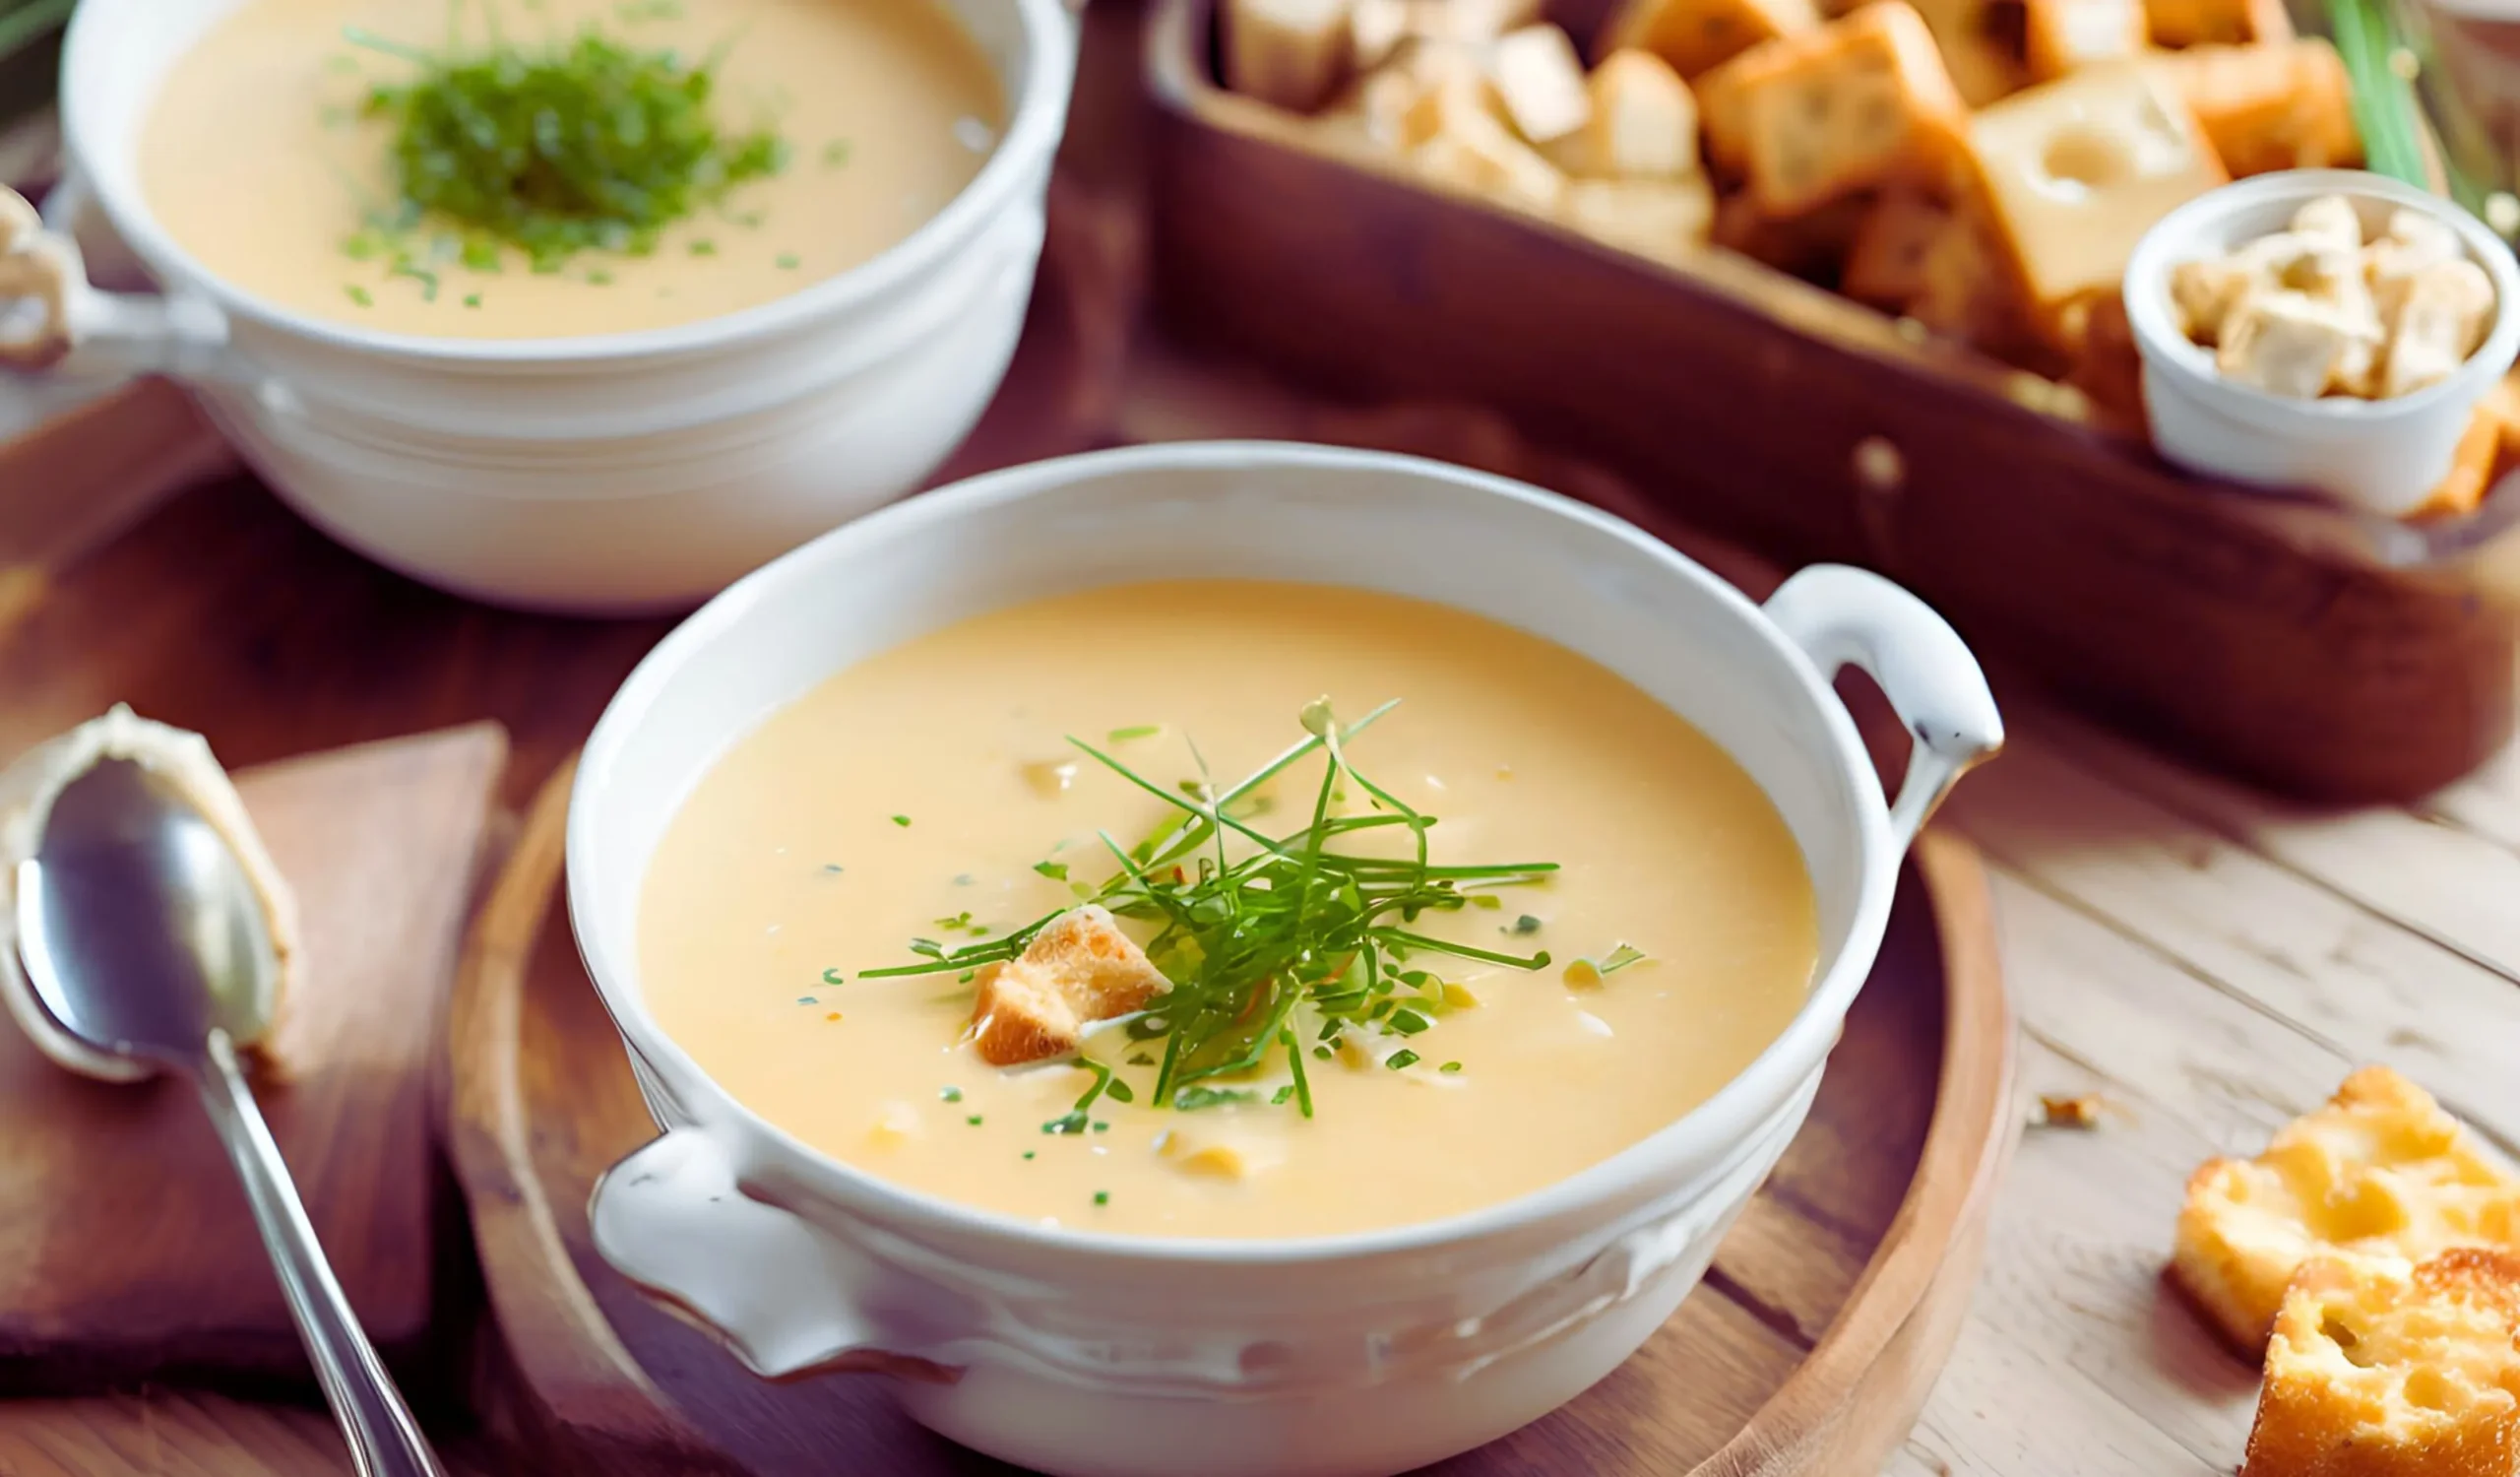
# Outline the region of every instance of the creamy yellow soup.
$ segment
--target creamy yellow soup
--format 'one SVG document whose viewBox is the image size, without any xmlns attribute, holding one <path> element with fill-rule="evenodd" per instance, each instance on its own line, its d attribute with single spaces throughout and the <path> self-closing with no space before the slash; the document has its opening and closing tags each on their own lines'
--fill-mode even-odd
<svg viewBox="0 0 2520 1477">
<path fill-rule="evenodd" d="M 1332 588 L 1207 581 L 1117 587 L 998 611 L 916 639 L 841 673 L 750 734 L 709 772 L 672 822 L 644 880 L 639 945 L 645 994 L 663 1029 L 741 1102 L 817 1149 L 901 1185 L 1047 1225 L 1192 1237 L 1280 1237 L 1350 1232 L 1447 1216 L 1538 1189 L 1617 1152 L 1682 1116 L 1732 1078 L 1779 1034 L 1805 998 L 1816 955 L 1815 901 L 1797 846 L 1764 793 L 1708 738 L 1604 668 L 1536 637 L 1443 607 Z M 966 1042 L 976 988 L 951 974 L 868 980 L 864 969 L 917 962 L 911 939 L 963 948 L 1059 910 L 1119 869 L 1098 831 L 1128 848 L 1173 811 L 1066 742 L 1083 738 L 1160 787 L 1238 780 L 1306 736 L 1297 715 L 1326 693 L 1343 722 L 1401 699 L 1348 745 L 1354 770 L 1435 823 L 1427 832 L 1433 865 L 1557 862 L 1546 882 L 1494 889 L 1495 905 L 1420 915 L 1415 931 L 1492 951 L 1553 958 L 1537 971 L 1418 951 L 1406 966 L 1431 973 L 1423 1029 L 1405 1036 L 1354 1029 L 1323 1059 L 1317 1020 L 1297 1011 L 1312 1117 L 1302 1116 L 1282 1056 L 1219 1087 L 1228 1100 L 1191 1111 L 1154 1106 L 1155 1063 L 1166 1045 L 1110 1022 L 1090 1032 L 1084 1050 L 1133 1088 L 1133 1102 L 1097 1101 L 1082 1131 L 1052 1131 L 1096 1078 L 1067 1060 L 1001 1070 Z M 1272 837 L 1308 827 L 1323 772 L 1315 756 L 1261 789 L 1269 808 L 1247 822 Z M 1333 812 L 1369 816 L 1376 803 L 1343 780 Z M 1573 961 L 1608 962 L 1624 944 L 1643 958 L 1595 979 Z"/>
<path fill-rule="evenodd" d="M 489 9 L 435 0 L 247 0 L 177 62 L 150 112 L 138 146 L 143 192 L 161 225 L 214 275 L 286 308 L 389 332 L 478 338 L 541 338 L 622 332 L 695 321 L 765 303 L 867 261 L 928 221 L 974 178 L 1004 122 L 1001 89 L 976 43 L 936 0 L 501 0 Z M 664 234 L 652 253 L 583 252 L 556 273 L 536 273 L 522 251 L 505 251 L 495 273 L 422 255 L 420 278 L 350 254 L 347 245 L 392 195 L 389 123 L 359 114 L 371 87 L 409 81 L 412 64 L 346 36 L 355 30 L 421 50 L 478 50 L 492 24 L 509 42 L 564 41 L 589 25 L 626 45 L 699 58 L 721 48 L 714 112 L 723 133 L 773 127 L 790 149 L 778 175 L 744 184 Z"/>
</svg>

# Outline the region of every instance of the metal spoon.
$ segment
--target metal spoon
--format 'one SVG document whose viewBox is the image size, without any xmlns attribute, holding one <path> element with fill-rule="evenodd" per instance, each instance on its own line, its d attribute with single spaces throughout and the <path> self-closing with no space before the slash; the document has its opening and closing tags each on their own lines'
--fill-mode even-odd
<svg viewBox="0 0 2520 1477">
<path fill-rule="evenodd" d="M 289 1306 L 360 1473 L 377 1477 L 439 1477 L 441 1469 L 359 1324 L 328 1263 L 238 1062 L 238 1049 L 258 1038 L 271 1022 L 278 965 L 263 904 L 224 837 L 167 781 L 136 762 L 107 758 L 59 791 L 32 857 L 19 864 L 18 926 L 25 972 L 40 1002 L 68 1034 L 99 1052 L 191 1077 L 240 1176 Z"/>
</svg>

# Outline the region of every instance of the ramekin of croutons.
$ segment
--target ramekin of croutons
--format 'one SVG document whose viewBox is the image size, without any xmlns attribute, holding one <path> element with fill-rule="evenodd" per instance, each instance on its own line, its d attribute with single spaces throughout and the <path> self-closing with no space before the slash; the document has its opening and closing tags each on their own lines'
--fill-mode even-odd
<svg viewBox="0 0 2520 1477">
<path fill-rule="evenodd" d="M 2313 490 L 2392 518 L 2416 511 L 2445 477 L 2478 402 L 2509 370 L 2520 348 L 2520 267 L 2505 244 L 2459 205 L 2374 173 L 2320 169 L 2267 173 L 2215 189 L 2164 217 L 2133 250 L 2124 281 L 2124 302 L 2142 361 L 2144 399 L 2155 446 L 2165 458 L 2194 471 L 2251 484 Z"/>
</svg>

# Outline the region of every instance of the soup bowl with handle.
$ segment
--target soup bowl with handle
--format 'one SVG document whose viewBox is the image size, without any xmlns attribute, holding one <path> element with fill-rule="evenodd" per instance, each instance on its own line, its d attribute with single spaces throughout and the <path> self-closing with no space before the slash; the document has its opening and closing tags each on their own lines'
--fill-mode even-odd
<svg viewBox="0 0 2520 1477">
<path fill-rule="evenodd" d="M 759 1376 L 888 1379 L 913 1416 L 948 1438 L 1026 1466 L 1082 1477 L 1321 1477 L 1397 1472 L 1480 1445 L 1545 1413 L 1612 1371 L 1670 1316 L 1799 1126 L 1880 941 L 1903 851 L 1954 779 L 2000 744 L 2001 726 L 1976 662 L 1940 617 L 1884 579 L 1842 566 L 1806 568 L 1761 606 L 1632 525 L 1532 486 L 1415 458 L 1279 443 L 1137 447 L 1019 467 L 926 494 L 827 535 L 735 584 L 662 642 L 625 682 L 590 738 L 575 783 L 567 830 L 568 906 L 582 952 L 663 1132 L 602 1179 L 590 1210 L 597 1247 L 626 1277 L 713 1329 Z M 1273 1241 L 1165 1239 L 1051 1228 L 915 1193 L 818 1153 L 745 1109 L 660 1029 L 643 998 L 637 935 L 644 872 L 671 817 L 716 760 L 761 721 L 840 670 L 933 629 L 1011 605 L 1162 575 L 1340 585 L 1436 601 L 1528 630 L 1605 665 L 1711 736 L 1762 787 L 1797 841 L 1817 896 L 1821 942 L 1810 996 L 1781 1036 L 1712 1099 L 1640 1142 L 1541 1191 L 1450 1218 L 1354 1234 Z M 1877 677 L 1916 739 L 1906 776 L 1889 801 L 1828 678 L 1849 663 Z"/>
<path fill-rule="evenodd" d="M 594 613 L 689 607 L 766 559 L 919 484 L 972 428 L 1011 360 L 1041 248 L 1048 171 L 1064 123 L 1075 59 L 1074 23 L 1059 0 L 939 0 L 973 35 L 1007 97 L 1007 122 L 975 179 L 936 216 L 873 260 L 756 307 L 684 325 L 575 338 L 493 340 L 386 333 L 291 311 L 211 274 L 153 215 L 139 177 L 139 136 L 169 68 L 243 0 L 83 0 L 69 29 L 61 74 L 66 175 L 40 223 L 19 198 L 0 190 L 0 364 L 82 380 L 159 372 L 185 381 L 236 448 L 309 520 L 375 559 L 441 587 L 500 603 Z M 161 289 L 157 294 L 103 292 L 88 285 L 70 225 L 91 206 Z"/>
</svg>

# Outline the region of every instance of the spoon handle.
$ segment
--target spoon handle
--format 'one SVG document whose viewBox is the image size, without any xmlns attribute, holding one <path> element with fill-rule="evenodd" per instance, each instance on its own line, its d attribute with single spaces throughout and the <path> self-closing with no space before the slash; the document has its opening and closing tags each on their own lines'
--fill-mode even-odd
<svg viewBox="0 0 2520 1477">
<path fill-rule="evenodd" d="M 407 1404 L 395 1388 L 335 1277 L 226 1035 L 214 1030 L 210 1042 L 208 1069 L 198 1075 L 208 1112 L 242 1181 L 272 1260 L 325 1393 L 346 1437 L 357 1472 L 363 1477 L 444 1477 Z"/>
</svg>

